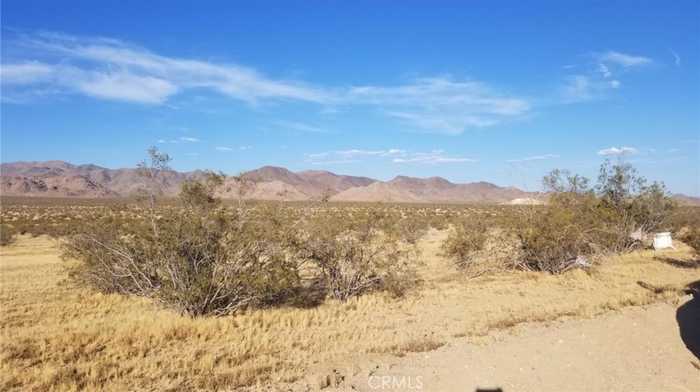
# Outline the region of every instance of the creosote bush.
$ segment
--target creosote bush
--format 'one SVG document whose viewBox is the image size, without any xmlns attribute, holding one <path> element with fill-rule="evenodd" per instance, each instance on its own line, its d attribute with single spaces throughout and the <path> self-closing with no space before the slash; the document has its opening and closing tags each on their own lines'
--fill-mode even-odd
<svg viewBox="0 0 700 392">
<path fill-rule="evenodd" d="M 700 257 L 700 227 L 692 227 L 685 232 L 679 239 L 695 250 L 694 251 L 696 256 Z"/>
<path fill-rule="evenodd" d="M 619 253 L 643 246 L 652 232 L 672 228 L 671 219 L 676 206 L 661 183 L 648 184 L 630 165 L 622 163 L 613 164 L 607 161 L 601 165 L 597 186 L 592 187 L 587 178 L 564 171 L 554 170 L 542 180 L 548 196 L 547 206 L 533 206 L 513 207 L 512 213 L 506 216 L 486 217 L 453 222 L 454 228 L 443 246 L 445 253 L 455 258 L 459 266 L 469 270 L 477 256 L 484 256 L 485 246 L 490 240 L 489 232 L 500 233 L 502 241 L 515 241 L 519 249 L 511 253 L 516 260 L 505 263 L 497 257 L 498 263 L 505 267 L 559 273 L 573 267 L 589 264 L 581 259 L 603 253 Z M 501 268 L 482 268 L 477 271 L 493 270 Z"/>
<path fill-rule="evenodd" d="M 263 222 L 251 220 L 242 210 L 232 211 L 219 207 L 219 200 L 214 197 L 214 191 L 223 181 L 222 176 L 208 173 L 203 181 L 188 181 L 183 184 L 180 199 L 182 207 L 178 209 L 156 209 L 156 186 L 147 186 L 147 207 L 144 215 L 126 222 L 109 217 L 88 226 L 80 233 L 69 237 L 63 246 L 63 256 L 82 261 L 72 269 L 71 276 L 102 291 L 150 297 L 191 316 L 231 313 L 241 308 L 275 302 L 299 282 L 295 264 L 278 238 L 262 236 L 259 227 Z M 152 163 L 140 165 L 146 180 L 156 182 L 170 158 L 153 148 L 149 152 Z"/>
<path fill-rule="evenodd" d="M 81 226 L 79 232 L 68 237 L 63 246 L 63 258 L 77 259 L 81 263 L 71 264 L 70 274 L 75 280 L 104 292 L 149 297 L 190 316 L 229 314 L 245 307 L 268 306 L 286 302 L 306 287 L 302 274 L 316 273 L 312 280 L 320 284 L 328 296 L 342 301 L 373 290 L 385 290 L 399 296 L 417 282 L 408 263 L 414 261 L 415 247 L 405 233 L 397 229 L 396 215 L 372 209 L 355 211 L 351 215 L 333 210 L 294 212 L 277 204 L 264 203 L 251 207 L 240 201 L 235 208 L 225 207 L 214 195 L 224 179 L 221 174 L 207 173 L 198 180 L 187 181 L 182 186 L 178 205 L 171 208 L 157 206 L 158 186 L 159 176 L 166 169 L 170 158 L 153 148 L 149 150 L 151 160 L 140 165 L 146 185 L 144 189 L 146 205 L 129 219 L 122 219 L 123 210 Z"/>
<path fill-rule="evenodd" d="M 453 257 L 459 267 L 468 267 L 477 253 L 483 249 L 488 236 L 488 228 L 483 220 L 468 219 L 456 223 L 443 244 L 442 248 L 446 255 Z"/>
<path fill-rule="evenodd" d="M 650 185 L 628 164 L 612 164 L 608 160 L 601 166 L 597 188 L 591 188 L 586 178 L 563 171 L 555 170 L 543 179 L 543 183 L 550 194 L 548 207 L 541 209 L 531 209 L 523 214 L 511 226 L 520 241 L 522 253 L 521 267 L 555 273 L 561 272 L 571 267 L 579 256 L 589 256 L 604 252 L 617 253 L 627 251 L 641 245 L 642 241 L 649 232 L 667 228 L 675 205 L 666 192 L 663 184 L 654 183 Z"/>
<path fill-rule="evenodd" d="M 685 206 L 679 208 L 673 216 L 671 226 L 672 230 L 677 238 L 685 243 L 694 249 L 696 255 L 700 258 L 700 207 L 694 206 Z"/>
<path fill-rule="evenodd" d="M 373 290 L 386 290 L 399 297 L 417 283 L 414 270 L 411 266 L 417 256 L 415 245 L 399 239 L 400 233 L 389 231 L 397 223 L 391 216 L 373 211 L 363 213 L 358 213 L 349 219 L 333 214 L 322 214 L 306 222 L 305 227 L 294 240 L 294 247 L 300 260 L 308 262 L 320 272 L 320 279 L 329 297 L 343 301 Z"/>
<path fill-rule="evenodd" d="M 276 301 L 299 282 L 295 263 L 285 254 L 283 244 L 258 235 L 244 216 L 221 209 L 207 210 L 185 209 L 177 212 L 162 212 L 154 225 L 144 219 L 124 224 L 107 220 L 98 222 L 83 233 L 71 237 L 64 245 L 64 256 L 83 261 L 72 270 L 72 276 L 102 291 L 151 297 L 183 313 L 193 316 L 230 313 L 246 306 L 253 306 Z"/>
</svg>

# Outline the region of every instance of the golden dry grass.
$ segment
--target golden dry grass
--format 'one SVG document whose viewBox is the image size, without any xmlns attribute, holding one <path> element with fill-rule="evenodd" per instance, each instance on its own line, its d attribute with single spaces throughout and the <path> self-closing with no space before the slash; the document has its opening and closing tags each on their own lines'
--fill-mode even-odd
<svg viewBox="0 0 700 392">
<path fill-rule="evenodd" d="M 523 322 L 552 320 L 566 316 L 585 317 L 631 305 L 640 305 L 676 297 L 672 290 L 657 295 L 635 283 L 640 279 L 656 286 L 680 287 L 689 282 L 700 279 L 700 269 L 678 268 L 654 259 L 652 251 L 642 251 L 605 260 L 591 272 L 574 271 L 558 276 L 539 273 L 509 272 L 468 279 L 439 254 L 446 232 L 432 230 L 420 242 L 424 261 L 418 269 L 424 284 L 403 299 L 394 299 L 382 294 L 372 294 L 343 303 L 329 301 L 312 309 L 287 308 L 259 310 L 228 317 L 191 319 L 163 309 L 147 300 L 95 293 L 68 284 L 54 241 L 46 237 L 19 237 L 16 244 L 0 249 L 0 292 L 2 340 L 0 386 L 1 390 L 173 390 L 190 389 L 221 390 L 260 385 L 272 386 L 295 381 L 319 385 L 328 384 L 333 370 L 343 366 L 368 364 L 376 356 L 431 350 L 459 337 L 477 340 L 491 329 L 511 327 Z M 680 250 L 663 253 L 666 257 L 688 258 L 689 250 L 681 245 Z"/>
</svg>

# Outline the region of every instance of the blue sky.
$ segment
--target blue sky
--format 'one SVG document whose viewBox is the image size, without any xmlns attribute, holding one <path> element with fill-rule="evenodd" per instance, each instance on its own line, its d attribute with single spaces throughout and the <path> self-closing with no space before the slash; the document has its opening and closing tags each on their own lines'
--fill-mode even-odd
<svg viewBox="0 0 700 392">
<path fill-rule="evenodd" d="M 2 2 L 1 127 L 2 161 L 58 159 L 114 167 L 133 167 L 151 144 L 171 154 L 176 170 L 211 168 L 233 173 L 269 164 L 284 166 L 293 170 L 316 169 L 387 179 L 399 174 L 418 176 L 440 175 L 456 182 L 489 181 L 538 191 L 542 174 L 558 166 L 593 177 L 604 158 L 628 160 L 650 179 L 665 181 L 671 191 L 700 196 L 700 5 L 697 1 L 651 2 L 410 2 L 256 2 L 254 6 L 234 2 L 148 1 L 80 1 L 58 2 L 8 0 Z"/>
</svg>

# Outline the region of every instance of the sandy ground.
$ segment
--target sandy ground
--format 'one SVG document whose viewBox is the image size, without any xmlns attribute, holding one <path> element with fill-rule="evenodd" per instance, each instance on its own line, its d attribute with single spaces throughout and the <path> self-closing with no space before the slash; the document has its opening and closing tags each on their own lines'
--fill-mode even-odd
<svg viewBox="0 0 700 392">
<path fill-rule="evenodd" d="M 145 299 L 113 295 L 105 295 L 71 284 L 53 239 L 22 237 L 0 253 L 0 390 L 72 391 L 77 390 L 241 390 L 307 391 L 336 386 L 346 390 L 473 391 L 477 388 L 501 387 L 505 391 L 593 390 L 614 391 L 700 391 L 700 373 L 690 361 L 698 362 L 684 345 L 677 317 L 683 320 L 685 340 L 700 343 L 699 305 L 684 306 L 676 290 L 693 281 L 700 281 L 700 268 L 661 261 L 650 251 L 635 252 L 606 260 L 590 272 L 578 271 L 554 275 L 514 271 L 467 279 L 439 251 L 446 232 L 430 231 L 420 242 L 423 258 L 418 271 L 424 282 L 404 298 L 392 298 L 381 293 L 369 294 L 344 303 L 329 301 L 312 308 L 285 307 L 255 310 L 227 317 L 187 318 Z M 688 249 L 680 247 L 660 256 L 687 260 Z M 670 289 L 657 294 L 636 284 L 639 280 Z"/>
<path fill-rule="evenodd" d="M 377 364 L 376 368 L 368 374 L 356 375 L 345 380 L 342 388 L 363 391 L 476 391 L 480 390 L 489 391 L 557 391 L 700 391 L 700 363 L 681 338 L 681 328 L 686 342 L 691 334 L 696 345 L 700 330 L 700 305 L 688 295 L 680 308 L 664 303 L 641 307 L 634 307 L 593 319 L 556 322 L 548 325 L 530 324 L 494 336 L 495 341 L 481 345 L 457 341 L 431 352 L 411 354 L 405 357 Z"/>
</svg>

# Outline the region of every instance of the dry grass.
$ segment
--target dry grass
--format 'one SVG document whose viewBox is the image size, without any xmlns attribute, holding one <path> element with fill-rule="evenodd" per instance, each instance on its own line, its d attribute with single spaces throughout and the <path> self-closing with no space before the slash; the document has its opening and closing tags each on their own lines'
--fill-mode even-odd
<svg viewBox="0 0 700 392">
<path fill-rule="evenodd" d="M 221 390 L 244 386 L 269 385 L 298 381 L 327 385 L 334 370 L 347 365 L 368 366 L 376 356 L 401 355 L 406 352 L 432 350 L 458 337 L 477 339 L 495 328 L 508 328 L 523 322 L 552 320 L 563 317 L 587 317 L 626 306 L 639 305 L 676 298 L 678 294 L 672 290 L 655 293 L 639 286 L 636 282 L 641 280 L 656 286 L 678 287 L 700 278 L 700 270 L 681 268 L 656 260 L 652 251 L 643 251 L 607 259 L 589 273 L 578 270 L 555 276 L 540 273 L 506 272 L 467 279 L 446 259 L 438 255 L 447 232 L 432 230 L 419 242 L 425 263 L 418 270 L 424 284 L 405 298 L 396 299 L 384 294 L 371 294 L 342 303 L 330 301 L 311 309 L 287 308 L 259 310 L 230 317 L 190 319 L 163 309 L 146 300 L 99 294 L 66 284 L 64 269 L 59 259 L 55 241 L 45 237 L 20 236 L 15 244 L 0 249 L 0 291 L 2 344 L 0 386 L 1 390 L 168 390 L 194 389 Z M 681 244 L 678 251 L 664 252 L 663 256 L 680 260 L 689 259 L 689 250 Z M 303 379 L 305 373 L 319 376 Z"/>
</svg>

